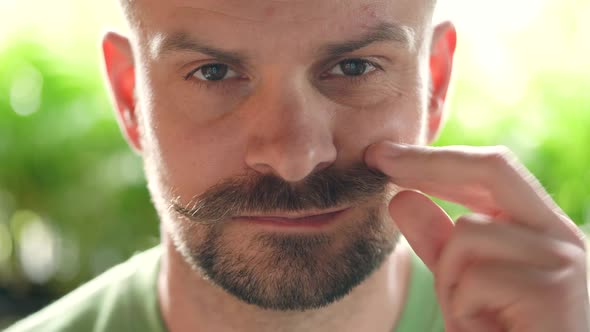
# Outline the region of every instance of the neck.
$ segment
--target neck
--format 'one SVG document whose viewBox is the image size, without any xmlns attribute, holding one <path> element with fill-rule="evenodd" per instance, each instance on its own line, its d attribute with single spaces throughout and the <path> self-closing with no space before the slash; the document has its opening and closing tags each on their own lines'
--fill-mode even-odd
<svg viewBox="0 0 590 332">
<path fill-rule="evenodd" d="M 158 284 L 160 309 L 169 332 L 202 331 L 257 331 L 261 332 L 272 331 L 290 332 L 295 331 L 376 331 L 389 332 L 393 331 L 404 304 L 410 271 L 409 249 L 403 240 L 399 242 L 393 254 L 385 261 L 383 265 L 360 285 L 352 290 L 346 297 L 321 309 L 305 311 L 291 311 L 287 312 L 267 310 L 242 302 L 218 287 L 203 279 L 200 274 L 189 267 L 174 247 L 167 234 L 162 232 L 163 253 Z"/>
</svg>

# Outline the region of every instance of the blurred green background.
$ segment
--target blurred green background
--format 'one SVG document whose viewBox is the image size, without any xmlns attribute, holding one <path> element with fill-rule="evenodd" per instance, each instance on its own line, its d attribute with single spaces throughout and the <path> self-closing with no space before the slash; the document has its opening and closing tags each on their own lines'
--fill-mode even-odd
<svg viewBox="0 0 590 332">
<path fill-rule="evenodd" d="M 149 200 L 139 158 L 130 151 L 119 133 L 102 79 L 99 43 L 101 31 L 111 27 L 124 32 L 125 27 L 115 1 L 63 0 L 50 1 L 0 0 L 0 327 L 54 299 L 138 251 L 158 244 L 157 219 Z M 448 122 L 437 144 L 490 145 L 503 144 L 511 147 L 541 181 L 553 197 L 581 227 L 590 222 L 590 46 L 590 2 L 579 0 L 493 1 L 443 0 L 436 19 L 451 18 L 460 32 Z M 445 205 L 454 215 L 461 211 L 456 206 Z"/>
</svg>

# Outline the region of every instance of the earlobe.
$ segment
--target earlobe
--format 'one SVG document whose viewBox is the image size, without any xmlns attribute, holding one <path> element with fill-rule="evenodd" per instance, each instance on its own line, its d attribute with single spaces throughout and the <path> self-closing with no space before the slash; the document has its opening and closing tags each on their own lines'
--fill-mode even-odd
<svg viewBox="0 0 590 332">
<path fill-rule="evenodd" d="M 444 115 L 444 107 L 449 86 L 450 83 L 457 37 L 455 28 L 451 22 L 445 22 L 436 26 L 433 33 L 429 63 L 430 67 L 431 89 L 429 104 L 428 143 L 432 143 L 437 137 L 443 125 Z"/>
<path fill-rule="evenodd" d="M 139 153 L 141 150 L 139 130 L 136 111 L 135 98 L 135 70 L 132 49 L 129 40 L 123 36 L 109 31 L 103 38 L 102 45 L 105 69 L 108 79 L 112 100 L 117 114 L 117 118 L 121 129 L 131 147 Z"/>
</svg>

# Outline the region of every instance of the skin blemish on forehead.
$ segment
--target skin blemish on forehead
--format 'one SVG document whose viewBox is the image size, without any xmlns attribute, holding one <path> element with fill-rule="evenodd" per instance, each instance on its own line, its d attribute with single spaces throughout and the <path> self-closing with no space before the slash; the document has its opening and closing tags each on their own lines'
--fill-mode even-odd
<svg viewBox="0 0 590 332">
<path fill-rule="evenodd" d="M 270 5 L 264 9 L 264 16 L 270 18 L 274 14 L 276 10 L 274 6 Z"/>
<path fill-rule="evenodd" d="M 360 22 L 360 28 L 363 30 L 369 30 L 374 29 L 376 22 L 386 22 L 391 21 L 391 17 L 384 13 L 384 8 L 378 5 L 381 3 L 367 3 L 360 6 L 359 9 L 357 18 Z M 398 40 L 403 40 L 410 51 L 415 51 L 418 46 L 418 38 L 416 29 L 406 24 L 400 24 L 396 23 L 389 24 L 398 36 Z"/>
<path fill-rule="evenodd" d="M 374 4 L 363 4 L 361 8 L 361 12 L 368 16 L 372 18 L 376 18 L 377 16 L 377 14 L 376 9 Z"/>
</svg>

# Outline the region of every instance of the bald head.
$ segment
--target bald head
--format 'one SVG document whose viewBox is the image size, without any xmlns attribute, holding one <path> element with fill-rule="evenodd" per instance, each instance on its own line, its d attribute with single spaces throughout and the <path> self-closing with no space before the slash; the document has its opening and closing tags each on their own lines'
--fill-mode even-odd
<svg viewBox="0 0 590 332">
<path fill-rule="evenodd" d="M 141 24 L 140 19 L 138 11 L 138 3 L 143 1 L 141 0 L 119 0 L 121 7 L 129 25 L 133 29 L 137 28 Z M 422 0 L 426 3 L 426 8 L 431 9 L 424 14 L 432 14 L 436 6 L 437 0 Z M 392 1 L 397 1 L 395 0 L 389 0 Z"/>
</svg>

